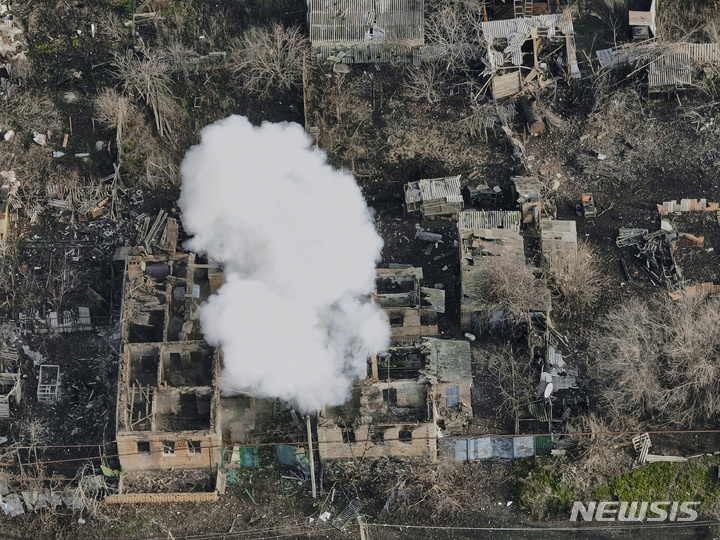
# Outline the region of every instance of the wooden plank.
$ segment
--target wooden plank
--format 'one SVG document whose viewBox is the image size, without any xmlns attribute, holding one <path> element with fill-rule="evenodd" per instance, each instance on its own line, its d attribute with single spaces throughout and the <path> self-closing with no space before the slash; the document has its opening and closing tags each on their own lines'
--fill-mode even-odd
<svg viewBox="0 0 720 540">
<path fill-rule="evenodd" d="M 521 91 L 521 74 L 519 70 L 502 75 L 497 75 L 492 78 L 492 91 L 495 98 L 499 99 L 513 95 Z"/>
</svg>

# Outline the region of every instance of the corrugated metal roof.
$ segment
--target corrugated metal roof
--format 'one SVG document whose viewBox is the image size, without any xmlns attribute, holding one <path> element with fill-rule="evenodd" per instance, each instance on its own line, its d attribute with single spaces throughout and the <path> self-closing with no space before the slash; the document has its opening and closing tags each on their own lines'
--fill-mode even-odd
<svg viewBox="0 0 720 540">
<path fill-rule="evenodd" d="M 406 203 L 413 203 L 422 201 L 443 200 L 447 202 L 463 202 L 461 191 L 460 181 L 461 175 L 442 179 L 424 180 L 408 183 L 405 188 L 405 193 Z"/>
<path fill-rule="evenodd" d="M 344 43 L 348 44 L 371 41 L 405 41 L 415 45 L 422 45 L 424 41 L 424 0 L 307 0 L 308 8 L 308 24 L 310 31 L 310 38 L 313 45 L 327 43 L 339 44 Z"/>
<path fill-rule="evenodd" d="M 491 44 L 500 40 L 507 40 L 504 50 L 500 53 L 489 48 L 487 57 L 491 68 L 503 65 L 509 59 L 514 66 L 522 65 L 523 61 L 522 44 L 531 36 L 531 29 L 536 28 L 539 35 L 545 35 L 550 38 L 558 35 L 568 37 L 568 49 L 567 54 L 569 62 L 571 75 L 575 78 L 579 78 L 580 74 L 575 55 L 574 41 L 572 41 L 574 30 L 571 18 L 557 14 L 551 15 L 541 15 L 532 17 L 490 21 L 482 23 L 482 32 L 487 42 Z"/>
<path fill-rule="evenodd" d="M 444 439 L 441 444 L 451 448 L 456 460 L 463 461 L 479 460 L 492 458 L 513 459 L 532 457 L 535 455 L 535 440 L 534 436 L 508 437 L 487 435 L 481 437 Z"/>
<path fill-rule="evenodd" d="M 599 64 L 603 68 L 607 67 L 618 68 L 630 63 L 650 52 L 656 47 L 656 43 L 649 43 L 649 44 L 629 46 L 624 46 L 616 48 L 610 48 L 596 51 Z"/>
<path fill-rule="evenodd" d="M 529 36 L 531 26 L 535 26 L 540 30 L 547 30 L 548 37 L 553 37 L 559 28 L 561 35 L 574 35 L 574 29 L 571 20 L 566 21 L 561 19 L 561 14 L 552 14 L 532 17 L 490 21 L 482 23 L 482 31 L 484 36 L 487 41 L 498 39 L 507 39 L 511 41 L 514 34 L 520 33 Z"/>
<path fill-rule="evenodd" d="M 466 210 L 460 213 L 458 224 L 458 228 L 463 229 L 507 229 L 513 231 L 519 231 L 520 227 L 520 212 L 512 211 L 488 211 Z"/>
<path fill-rule="evenodd" d="M 720 44 L 714 43 L 710 44 L 679 44 L 649 64 L 648 75 L 648 89 L 664 87 L 688 85 L 692 83 L 692 70 L 699 64 L 720 62 Z"/>
</svg>

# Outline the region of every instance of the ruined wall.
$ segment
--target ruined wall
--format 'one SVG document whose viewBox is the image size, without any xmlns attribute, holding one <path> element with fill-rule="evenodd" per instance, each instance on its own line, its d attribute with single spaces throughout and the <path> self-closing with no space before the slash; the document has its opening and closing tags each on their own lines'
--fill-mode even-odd
<svg viewBox="0 0 720 540">
<path fill-rule="evenodd" d="M 467 416 L 472 417 L 472 392 L 471 394 L 472 386 L 470 381 L 464 381 L 466 382 L 440 383 L 436 384 L 433 388 L 435 397 L 436 406 L 440 409 L 446 407 L 448 398 L 447 389 L 449 387 L 458 387 L 460 404 L 466 405 L 468 407 L 462 407 L 462 410 Z M 457 411 L 461 409 L 456 406 Z"/>
<path fill-rule="evenodd" d="M 436 426 L 432 424 L 422 424 L 413 426 L 358 426 L 355 430 L 356 443 L 350 444 L 343 441 L 343 429 L 335 425 L 323 426 L 318 426 L 318 446 L 321 459 L 334 459 L 341 458 L 395 456 L 408 457 L 426 457 L 434 460 L 437 455 Z M 385 439 L 380 443 L 372 443 L 371 431 L 375 433 L 382 431 Z M 407 431 L 411 433 L 412 440 L 408 442 L 399 441 L 401 432 Z"/>
<path fill-rule="evenodd" d="M 191 432 L 181 433 L 141 433 L 134 434 L 118 434 L 117 441 L 120 462 L 123 470 L 144 470 L 178 468 L 196 468 L 211 467 L 221 463 L 221 439 L 218 434 L 196 433 Z M 175 455 L 163 455 L 163 445 L 164 441 L 172 441 L 174 445 Z M 199 441 L 199 447 L 193 454 L 188 447 L 189 441 Z M 149 443 L 149 452 L 138 451 L 138 443 Z"/>
</svg>

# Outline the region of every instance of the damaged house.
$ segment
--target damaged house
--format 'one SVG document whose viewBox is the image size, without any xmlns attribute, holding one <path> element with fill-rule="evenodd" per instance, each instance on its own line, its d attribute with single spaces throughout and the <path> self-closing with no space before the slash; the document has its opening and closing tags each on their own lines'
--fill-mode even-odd
<svg viewBox="0 0 720 540">
<path fill-rule="evenodd" d="M 254 399 L 245 393 L 228 394 L 220 391 L 221 350 L 205 343 L 200 326 L 200 305 L 223 284 L 224 278 L 221 270 L 214 263 L 199 260 L 195 254 L 175 252 L 174 234 L 170 232 L 164 245 L 154 247 L 152 256 L 145 247 L 124 248 L 125 267 L 121 328 L 122 350 L 117 403 L 117 445 L 123 470 L 133 470 L 210 467 L 222 463 L 222 439 L 243 443 L 254 426 Z"/>
<path fill-rule="evenodd" d="M 526 265 L 524 242 L 519 230 L 520 224 L 520 213 L 505 211 L 486 212 L 471 210 L 467 210 L 461 213 L 458 225 L 461 274 L 461 329 L 481 336 L 485 324 L 491 329 L 501 329 L 506 323 L 508 315 L 520 316 L 527 313 L 532 317 L 548 318 L 551 307 L 551 295 L 542 278 L 536 275 L 532 289 L 523 297 L 515 301 L 513 306 L 500 306 L 489 299 L 499 292 L 487 289 L 494 286 L 487 276 L 494 275 L 502 275 L 519 265 Z M 513 310 L 519 311 L 515 313 L 508 313 Z"/>
<path fill-rule="evenodd" d="M 18 360 L 18 352 L 15 347 L 3 346 L 0 350 L 0 419 L 7 419 L 13 417 L 13 413 L 15 408 L 20 402 L 22 395 L 22 380 L 20 368 Z"/>
<path fill-rule="evenodd" d="M 542 74 L 547 68 L 546 62 L 540 62 L 542 52 L 556 49 L 558 44 L 564 42 L 566 54 L 563 58 L 557 52 L 552 57 L 568 75 L 574 78 L 580 78 L 580 71 L 577 63 L 572 18 L 566 14 L 543 15 L 482 22 L 482 30 L 487 46 L 485 77 L 490 76 L 492 94 L 497 99 L 514 96 L 522 91 L 526 85 Z"/>
<path fill-rule="evenodd" d="M 377 269 L 376 289 L 371 297 L 381 307 L 388 317 L 391 328 L 391 339 L 396 340 L 417 338 L 425 336 L 435 336 L 439 334 L 437 314 L 445 312 L 445 291 L 441 289 L 428 288 L 420 286 L 423 275 L 421 268 L 407 267 L 403 268 Z"/>
<path fill-rule="evenodd" d="M 370 357 L 368 363 L 366 380 L 356 382 L 350 402 L 338 407 L 324 407 L 318 416 L 318 446 L 321 459 L 392 456 L 436 458 L 437 454 L 437 440 L 440 430 L 452 430 L 460 428 L 467 419 L 472 417 L 471 398 L 472 379 L 470 346 L 468 342 L 427 338 L 419 340 L 394 341 L 388 349 Z"/>
<path fill-rule="evenodd" d="M 395 0 L 391 2 L 383 0 L 307 0 L 307 18 L 313 57 L 320 63 L 330 61 L 339 64 L 405 62 L 420 63 L 424 44 L 424 0 Z"/>
</svg>

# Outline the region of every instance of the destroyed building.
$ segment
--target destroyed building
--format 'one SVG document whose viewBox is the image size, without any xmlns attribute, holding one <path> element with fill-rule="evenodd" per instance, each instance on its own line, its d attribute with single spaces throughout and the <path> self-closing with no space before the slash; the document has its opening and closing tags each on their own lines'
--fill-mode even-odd
<svg viewBox="0 0 720 540">
<path fill-rule="evenodd" d="M 421 212 L 425 217 L 444 216 L 457 217 L 464 205 L 460 182 L 461 175 L 458 176 L 428 180 L 423 179 L 416 182 L 411 182 L 405 185 L 405 199 L 407 212 Z"/>
<path fill-rule="evenodd" d="M 485 76 L 490 76 L 492 94 L 497 99 L 514 96 L 522 91 L 526 85 L 541 75 L 547 68 L 546 62 L 541 62 L 539 55 L 543 52 L 555 49 L 558 43 L 564 42 L 566 55 L 563 57 L 555 55 L 554 59 L 568 75 L 574 78 L 581 78 L 576 56 L 573 22 L 569 15 L 549 14 L 529 17 L 525 16 L 511 19 L 487 21 L 482 23 L 482 32 L 487 43 Z"/>
<path fill-rule="evenodd" d="M 121 464 L 124 470 L 212 467 L 222 461 L 221 450 L 222 440 L 244 443 L 254 426 L 254 399 L 246 393 L 229 393 L 220 391 L 221 350 L 206 343 L 200 328 L 200 305 L 224 283 L 223 273 L 215 263 L 200 260 L 192 253 L 175 252 L 176 237 L 171 230 L 162 246 L 149 247 L 124 248 L 125 267 L 121 326 L 122 350 L 118 389 L 117 414 L 117 441 Z M 174 219 L 166 227 L 174 225 Z"/>
<path fill-rule="evenodd" d="M 488 301 L 488 291 L 484 290 L 485 276 L 493 265 L 510 268 L 520 265 L 526 265 L 524 243 L 519 231 L 520 223 L 520 213 L 505 211 L 485 211 L 466 210 L 461 213 L 458 225 L 461 274 L 461 329 L 471 332 L 478 336 L 482 334 L 484 324 L 492 329 L 503 327 L 509 313 Z M 544 317 L 548 316 L 551 309 L 551 295 L 542 278 L 537 276 L 537 286 L 530 297 L 523 299 L 521 308 L 524 313 L 535 313 Z"/>
<path fill-rule="evenodd" d="M 13 417 L 14 410 L 21 400 L 23 388 L 20 367 L 18 361 L 18 350 L 14 347 L 4 346 L 0 348 L 0 419 L 5 419 Z"/>
<path fill-rule="evenodd" d="M 367 368 L 367 379 L 355 383 L 351 400 L 339 407 L 324 407 L 318 416 L 318 447 L 321 459 L 348 458 L 361 455 L 368 457 L 394 456 L 435 458 L 437 454 L 437 438 L 440 430 L 452 431 L 472 417 L 471 399 L 472 379 L 470 346 L 468 342 L 426 338 L 419 340 L 394 341 L 388 349 L 370 357 Z"/>
<path fill-rule="evenodd" d="M 407 339 L 438 335 L 438 313 L 445 313 L 445 290 L 421 287 L 421 281 L 423 277 L 422 269 L 409 266 L 401 268 L 377 269 L 376 288 L 372 296 L 374 301 L 381 307 L 388 317 L 391 329 L 391 340 Z"/>
<path fill-rule="evenodd" d="M 320 63 L 329 61 L 341 64 L 367 63 L 408 62 L 419 64 L 422 58 L 424 41 L 424 0 L 396 0 L 389 2 L 382 0 L 307 0 L 307 18 L 313 57 Z"/>
</svg>

